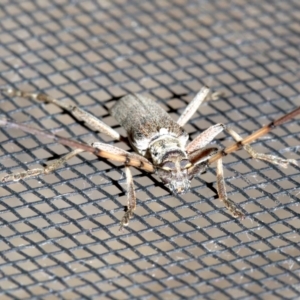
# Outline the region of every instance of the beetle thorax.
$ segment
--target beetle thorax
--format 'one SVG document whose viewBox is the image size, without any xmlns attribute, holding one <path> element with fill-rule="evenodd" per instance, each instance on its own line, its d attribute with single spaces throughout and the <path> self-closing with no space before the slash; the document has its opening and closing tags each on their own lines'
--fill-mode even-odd
<svg viewBox="0 0 300 300">
<path fill-rule="evenodd" d="M 183 146 L 178 138 L 170 136 L 165 136 L 154 140 L 149 146 L 149 153 L 151 158 L 154 165 L 160 165 L 164 163 L 172 153 L 176 153 L 181 156 L 185 157 L 187 156 L 185 152 L 184 146 Z"/>
<path fill-rule="evenodd" d="M 150 155 L 152 159 L 154 165 L 158 167 L 157 173 L 161 179 L 169 188 L 175 194 L 179 193 L 183 193 L 187 191 L 190 186 L 190 182 L 187 169 L 191 166 L 184 146 L 180 143 L 179 139 L 171 136 L 156 140 L 152 143 L 149 148 Z"/>
</svg>

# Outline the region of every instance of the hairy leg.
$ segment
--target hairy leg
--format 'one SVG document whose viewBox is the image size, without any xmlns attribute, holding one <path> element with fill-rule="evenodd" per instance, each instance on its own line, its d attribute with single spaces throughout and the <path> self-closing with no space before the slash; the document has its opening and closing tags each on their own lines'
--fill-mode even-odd
<svg viewBox="0 0 300 300">
<path fill-rule="evenodd" d="M 129 221 L 133 216 L 133 214 L 136 208 L 136 196 L 132 174 L 129 167 L 125 166 L 125 170 L 127 185 L 127 196 L 128 200 L 124 215 L 120 223 L 120 230 L 121 230 L 125 227 L 123 226 L 128 226 L 129 222 Z"/>
<path fill-rule="evenodd" d="M 177 125 L 184 126 L 190 119 L 197 110 L 202 103 L 206 100 L 217 100 L 222 94 L 223 93 L 213 92 L 215 93 L 210 93 L 210 89 L 207 87 L 203 87 L 196 95 L 193 99 L 185 109 L 177 121 Z"/>
<path fill-rule="evenodd" d="M 47 103 L 51 103 L 69 112 L 76 118 L 81 121 L 83 121 L 94 129 L 107 135 L 117 140 L 120 140 L 120 134 L 102 121 L 94 116 L 88 112 L 74 105 L 70 105 L 60 101 L 46 94 L 40 93 L 32 93 L 18 90 L 10 88 L 6 89 L 0 89 L 0 91 L 12 97 L 20 97 L 32 99 L 36 101 Z"/>
<path fill-rule="evenodd" d="M 80 149 L 76 149 L 56 160 L 51 161 L 51 163 L 46 166 L 47 167 L 41 168 L 32 169 L 25 171 L 11 174 L 4 176 L 1 180 L 2 182 L 17 181 L 32 177 L 33 177 L 41 175 L 46 175 L 52 172 L 60 167 L 64 164 L 70 159 L 80 153 L 84 151 L 85 150 Z"/>
<path fill-rule="evenodd" d="M 207 146 L 218 134 L 224 130 L 233 137 L 236 142 L 241 142 L 243 139 L 237 132 L 223 124 L 220 123 L 212 126 L 207 129 L 203 132 L 199 134 L 196 138 L 187 145 L 186 150 L 189 154 Z M 274 155 L 259 153 L 254 150 L 249 144 L 243 145 L 243 149 L 248 152 L 251 157 L 257 159 L 267 161 L 274 164 L 278 165 L 284 168 L 287 168 L 289 164 L 293 164 L 297 165 L 296 160 L 292 159 L 285 159 Z"/>
<path fill-rule="evenodd" d="M 247 144 L 243 146 L 244 150 L 248 152 L 251 157 L 257 159 L 266 161 L 280 166 L 284 168 L 287 168 L 289 164 L 292 164 L 297 165 L 297 161 L 293 159 L 285 159 L 274 155 L 259 153 L 254 150 L 249 144 Z M 240 142 L 243 140 L 241 136 L 233 130 L 230 128 L 225 128 L 228 133 L 234 138 L 236 142 Z"/>
<path fill-rule="evenodd" d="M 235 203 L 232 200 L 228 199 L 226 189 L 224 178 L 223 168 L 222 159 L 217 160 L 217 188 L 219 199 L 224 203 L 225 207 L 229 210 L 233 217 L 238 218 L 244 218 L 244 214 L 237 208 Z"/>
</svg>

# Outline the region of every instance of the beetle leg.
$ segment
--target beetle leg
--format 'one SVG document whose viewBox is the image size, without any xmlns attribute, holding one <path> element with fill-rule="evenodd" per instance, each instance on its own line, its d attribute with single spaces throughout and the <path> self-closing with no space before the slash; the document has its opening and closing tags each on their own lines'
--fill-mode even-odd
<svg viewBox="0 0 300 300">
<path fill-rule="evenodd" d="M 12 97 L 20 97 L 32 99 L 36 101 L 47 103 L 51 103 L 61 108 L 66 111 L 70 112 L 77 120 L 83 121 L 87 124 L 93 129 L 103 133 L 113 138 L 113 139 L 120 140 L 121 138 L 120 134 L 95 116 L 84 110 L 75 105 L 67 104 L 56 99 L 46 94 L 40 93 L 32 93 L 14 89 L 10 88 L 5 89 L 0 89 L 3 92 L 7 94 Z"/>
<path fill-rule="evenodd" d="M 52 172 L 60 167 L 64 164 L 70 159 L 80 153 L 84 151 L 85 150 L 80 149 L 76 149 L 72 151 L 63 156 L 58 159 L 51 161 L 48 165 L 43 168 L 40 168 L 32 169 L 16 173 L 5 175 L 1 180 L 2 182 L 17 181 L 32 177 L 38 176 L 41 175 L 46 175 Z"/>
<path fill-rule="evenodd" d="M 125 227 L 123 226 L 128 226 L 129 222 L 129 221 L 133 216 L 133 214 L 136 208 L 136 195 L 135 191 L 134 184 L 130 168 L 127 166 L 125 166 L 125 170 L 127 185 L 127 195 L 128 201 L 127 206 L 125 210 L 125 213 L 120 223 L 120 230 L 121 230 Z"/>
<path fill-rule="evenodd" d="M 183 126 L 187 123 L 197 110 L 202 103 L 207 99 L 212 100 L 217 100 L 223 94 L 218 92 L 210 93 L 210 89 L 209 88 L 205 86 L 200 90 L 189 104 L 185 109 L 177 121 L 177 125 Z"/>
<path fill-rule="evenodd" d="M 285 159 L 281 157 L 273 155 L 260 153 L 256 152 L 249 144 L 247 144 L 243 146 L 244 150 L 248 152 L 251 157 L 255 159 L 264 160 L 271 163 L 278 165 L 284 168 L 287 168 L 289 164 L 292 164 L 297 165 L 297 161 L 294 159 Z M 236 132 L 230 128 L 225 127 L 225 130 L 233 137 L 236 142 L 240 142 L 243 140 L 241 136 Z"/>
<path fill-rule="evenodd" d="M 233 217 L 238 218 L 244 218 L 244 214 L 237 208 L 235 203 L 232 200 L 228 199 L 226 189 L 224 178 L 223 168 L 222 159 L 217 160 L 217 188 L 219 199 L 224 203 L 225 207 L 229 210 Z"/>
</svg>

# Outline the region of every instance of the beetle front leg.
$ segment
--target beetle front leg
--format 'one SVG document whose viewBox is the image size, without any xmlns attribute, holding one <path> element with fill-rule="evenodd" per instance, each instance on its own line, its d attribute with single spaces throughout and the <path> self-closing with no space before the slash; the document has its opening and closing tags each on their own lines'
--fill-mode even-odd
<svg viewBox="0 0 300 300">
<path fill-rule="evenodd" d="M 224 203 L 225 207 L 229 210 L 233 217 L 237 218 L 241 218 L 243 219 L 245 217 L 243 213 L 238 209 L 236 205 L 232 200 L 228 199 L 224 178 L 223 168 L 222 159 L 220 158 L 217 162 L 217 188 L 219 199 Z"/>
<path fill-rule="evenodd" d="M 126 151 L 120 148 L 107 144 L 99 142 L 96 142 L 91 145 L 95 148 L 101 151 L 106 151 L 116 155 L 123 156 L 124 158 L 127 187 L 127 194 L 128 202 L 125 211 L 125 213 L 120 223 L 120 230 L 129 225 L 129 221 L 133 216 L 134 212 L 136 208 L 136 195 L 131 171 L 128 165 L 132 159 L 139 160 L 141 169 L 145 163 L 151 164 L 146 158 L 136 153 Z M 139 166 L 135 166 L 138 168 Z"/>
<path fill-rule="evenodd" d="M 125 170 L 127 186 L 127 195 L 128 201 L 127 206 L 125 210 L 125 213 L 120 223 L 120 231 L 125 227 L 123 226 L 128 226 L 129 222 L 129 221 L 133 216 L 133 214 L 136 208 L 136 196 L 132 174 L 129 167 L 127 166 L 125 166 Z"/>
</svg>

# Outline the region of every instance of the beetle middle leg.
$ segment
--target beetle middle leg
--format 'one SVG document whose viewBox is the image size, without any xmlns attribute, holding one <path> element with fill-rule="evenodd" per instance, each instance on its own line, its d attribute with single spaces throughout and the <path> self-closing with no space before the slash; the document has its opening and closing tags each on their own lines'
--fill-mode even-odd
<svg viewBox="0 0 300 300">
<path fill-rule="evenodd" d="M 197 110 L 202 103 L 207 100 L 217 100 L 223 93 L 216 92 L 210 93 L 210 89 L 206 86 L 201 88 L 201 89 L 192 100 L 185 109 L 179 118 L 178 117 L 177 123 L 178 125 L 183 126 L 186 124 Z"/>
</svg>

